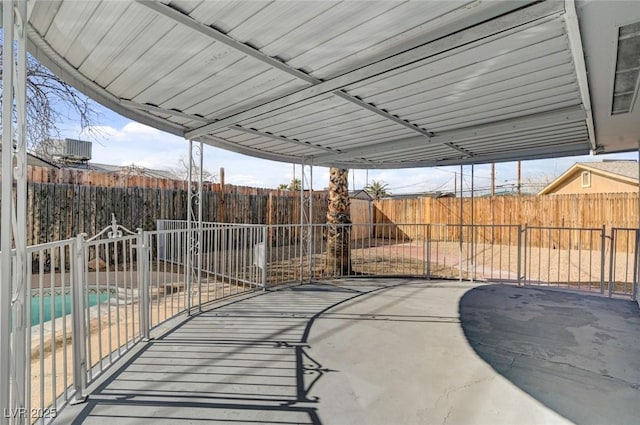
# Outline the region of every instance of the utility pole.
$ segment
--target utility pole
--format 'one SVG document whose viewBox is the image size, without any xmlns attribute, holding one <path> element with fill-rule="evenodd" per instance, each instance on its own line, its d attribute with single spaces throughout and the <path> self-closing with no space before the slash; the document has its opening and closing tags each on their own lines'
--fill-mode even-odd
<svg viewBox="0 0 640 425">
<path fill-rule="evenodd" d="M 453 190 L 454 195 L 457 195 L 457 172 L 454 172 L 454 192 Z"/>
<path fill-rule="evenodd" d="M 491 197 L 494 197 L 495 195 L 495 163 L 492 163 L 491 166 Z"/>
<path fill-rule="evenodd" d="M 519 159 L 517 162 L 517 191 L 518 195 L 521 195 L 521 162 Z"/>
</svg>

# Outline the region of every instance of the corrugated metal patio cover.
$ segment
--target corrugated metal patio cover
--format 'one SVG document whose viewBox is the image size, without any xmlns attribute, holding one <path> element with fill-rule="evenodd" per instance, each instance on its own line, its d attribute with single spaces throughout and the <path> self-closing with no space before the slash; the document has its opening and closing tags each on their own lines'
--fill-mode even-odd
<svg viewBox="0 0 640 425">
<path fill-rule="evenodd" d="M 359 168 L 393 168 L 485 162 L 582 154 L 598 148 L 592 125 L 589 94 L 577 21 L 573 33 L 564 2 L 428 1 L 271 1 L 58 1 L 38 1 L 32 6 L 28 31 L 32 52 L 51 69 L 80 90 L 123 115 L 170 132 L 230 150 L 268 159 Z"/>
</svg>

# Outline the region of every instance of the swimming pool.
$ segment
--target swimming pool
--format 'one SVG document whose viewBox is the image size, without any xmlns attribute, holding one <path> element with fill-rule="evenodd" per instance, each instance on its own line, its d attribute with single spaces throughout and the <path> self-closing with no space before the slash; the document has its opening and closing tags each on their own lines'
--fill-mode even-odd
<svg viewBox="0 0 640 425">
<path fill-rule="evenodd" d="M 61 317 L 65 314 L 70 314 L 72 309 L 72 297 L 68 290 L 63 294 L 59 291 L 55 291 L 53 298 L 50 290 L 41 295 L 38 291 L 33 291 L 31 299 L 31 326 L 37 325 L 41 322 L 40 317 L 41 303 L 43 315 L 42 323 L 49 321 L 54 317 L 57 318 Z M 90 307 L 106 301 L 114 294 L 106 291 L 98 292 L 94 290 L 88 294 L 88 306 Z"/>
</svg>

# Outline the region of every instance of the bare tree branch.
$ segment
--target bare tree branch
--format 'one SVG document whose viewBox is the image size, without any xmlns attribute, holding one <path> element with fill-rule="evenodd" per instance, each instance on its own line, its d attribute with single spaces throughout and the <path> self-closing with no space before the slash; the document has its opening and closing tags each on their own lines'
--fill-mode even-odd
<svg viewBox="0 0 640 425">
<path fill-rule="evenodd" d="M 27 55 L 27 100 L 26 109 L 27 131 L 27 149 L 47 159 L 52 159 L 52 139 L 60 138 L 60 128 L 63 123 L 70 122 L 77 122 L 81 130 L 87 132 L 92 136 L 100 136 L 94 126 L 99 122 L 100 115 L 94 102 L 67 84 L 40 63 L 33 56 Z M 0 56 L 0 78 L 2 78 L 3 63 Z M 2 50 L 1 42 L 4 35 L 0 34 L 0 55 Z"/>
</svg>

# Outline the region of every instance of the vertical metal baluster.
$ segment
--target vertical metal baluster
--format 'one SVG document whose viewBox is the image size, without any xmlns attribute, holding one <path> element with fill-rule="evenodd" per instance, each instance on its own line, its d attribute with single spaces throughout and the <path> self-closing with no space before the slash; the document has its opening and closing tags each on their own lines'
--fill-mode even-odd
<svg viewBox="0 0 640 425">
<path fill-rule="evenodd" d="M 38 275 L 39 293 L 40 298 L 39 301 L 39 364 L 40 369 L 39 384 L 40 395 L 39 406 L 40 410 L 46 408 L 44 399 L 45 389 L 45 382 L 44 378 L 45 374 L 44 353 L 45 340 L 44 339 L 44 282 L 45 250 L 39 250 L 39 277 Z"/>
<path fill-rule="evenodd" d="M 57 297 L 54 276 L 55 278 L 56 265 L 54 262 L 56 258 L 56 248 L 53 246 L 50 250 L 51 258 L 50 281 L 51 298 L 50 299 L 51 303 L 50 307 L 51 325 L 51 342 L 50 340 L 51 354 L 51 401 L 54 406 L 57 393 L 56 389 L 57 379 L 56 361 L 57 357 L 56 328 L 56 301 Z M 62 293 L 60 296 L 64 296 Z M 44 348 L 44 343 L 42 347 Z"/>
<path fill-rule="evenodd" d="M 105 280 L 106 278 L 107 292 L 109 294 L 115 294 L 116 299 L 115 301 L 116 309 L 118 304 L 117 297 L 117 290 L 112 290 L 111 271 L 111 253 L 107 242 L 102 243 L 105 254 L 106 271 Z M 113 351 L 113 323 L 112 319 L 113 317 L 112 313 L 113 307 L 113 300 L 109 303 L 108 312 L 108 318 L 107 322 L 108 336 L 107 341 L 108 343 L 109 363 L 110 365 L 113 361 L 112 355 Z M 100 246 L 100 244 L 96 244 L 96 248 Z"/>
<path fill-rule="evenodd" d="M 129 288 L 128 281 L 127 257 L 126 255 L 127 251 L 126 246 L 128 245 L 125 240 L 121 241 L 122 249 L 122 263 L 123 267 L 122 278 L 122 294 L 124 297 L 124 304 L 123 308 L 124 318 L 124 339 L 125 351 L 129 344 L 129 317 L 128 306 L 129 302 L 128 295 L 128 286 Z M 117 241 L 116 243 L 116 250 L 117 248 Z"/>
<path fill-rule="evenodd" d="M 62 298 L 61 312 L 62 330 L 62 339 L 61 350 L 63 374 L 62 373 L 63 381 L 63 386 L 64 390 L 63 395 L 64 401 L 68 400 L 67 394 L 68 382 L 67 373 L 68 369 L 67 354 L 67 332 L 66 328 L 67 324 L 67 319 L 66 315 L 68 314 L 66 306 L 67 302 L 67 286 L 65 281 L 67 277 L 66 268 L 67 255 L 66 254 L 67 244 L 61 246 L 61 253 L 60 257 L 61 265 L 61 271 L 60 276 L 61 282 L 61 286 L 60 290 Z M 69 292 L 69 297 L 71 297 L 71 293 Z"/>
<path fill-rule="evenodd" d="M 626 237 L 625 262 L 625 267 L 623 292 L 626 294 L 630 294 L 630 291 L 628 290 L 629 276 L 630 244 L 630 231 L 626 229 L 625 233 Z"/>
<path fill-rule="evenodd" d="M 33 348 L 32 339 L 32 326 L 31 322 L 32 318 L 32 302 L 33 292 L 32 288 L 33 276 L 33 252 L 28 252 L 26 260 L 27 262 L 27 269 L 26 282 L 28 282 L 28 287 L 26 291 L 25 311 L 26 329 L 26 335 L 25 370 L 25 399 L 24 404 L 26 412 L 31 412 L 31 407 L 32 385 L 34 381 L 32 366 L 32 352 Z"/>
<path fill-rule="evenodd" d="M 617 245 L 617 229 L 613 228 L 611 230 L 610 255 L 609 277 L 608 292 L 608 296 L 612 297 L 614 291 L 615 281 L 615 268 L 614 266 L 616 258 L 616 253 L 615 253 Z"/>
<path fill-rule="evenodd" d="M 582 230 L 579 230 L 578 233 L 577 250 L 578 248 L 578 290 L 582 290 L 581 289 L 582 278 L 581 280 L 582 271 Z"/>
</svg>

